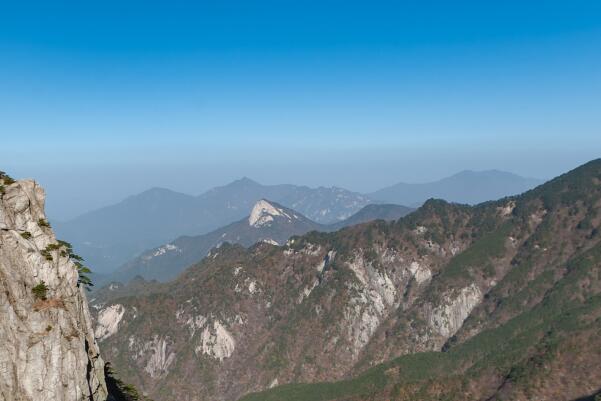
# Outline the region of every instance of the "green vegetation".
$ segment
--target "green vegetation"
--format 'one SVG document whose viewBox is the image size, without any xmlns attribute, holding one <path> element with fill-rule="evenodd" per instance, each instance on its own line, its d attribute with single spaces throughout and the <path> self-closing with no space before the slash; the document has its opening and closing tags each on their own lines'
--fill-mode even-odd
<svg viewBox="0 0 601 401">
<path fill-rule="evenodd" d="M 53 258 L 49 251 L 46 249 L 42 250 L 41 249 L 40 253 L 45 259 L 45 260 L 49 261 L 53 261 Z"/>
<path fill-rule="evenodd" d="M 45 219 L 39 219 L 38 221 L 38 225 L 43 228 L 49 228 L 51 227 L 49 222 Z"/>
<path fill-rule="evenodd" d="M 4 185 L 10 185 L 16 182 L 16 181 L 3 171 L 0 171 L 0 180 L 2 180 Z"/>
<path fill-rule="evenodd" d="M 47 292 L 49 288 L 46 285 L 44 281 L 41 281 L 41 282 L 32 288 L 32 292 L 34 295 L 36 299 L 42 300 L 46 300 L 47 298 Z"/>
<path fill-rule="evenodd" d="M 80 256 L 74 253 L 72 246 L 69 242 L 60 240 L 58 240 L 58 248 L 62 248 L 61 252 L 61 256 L 65 257 L 69 257 L 73 262 L 77 268 L 79 277 L 78 280 L 78 285 L 83 285 L 88 291 L 93 284 L 91 280 L 88 275 L 92 271 L 81 263 L 85 260 Z"/>
<path fill-rule="evenodd" d="M 23 238 L 27 240 L 31 238 L 32 236 L 32 234 L 30 232 L 26 231 L 20 234 L 22 238 Z"/>
<path fill-rule="evenodd" d="M 595 318 L 601 308 L 601 296 L 591 282 L 599 283 L 600 278 L 597 269 L 601 260 L 601 243 L 590 250 L 572 259 L 567 265 L 567 274 L 551 289 L 537 306 L 520 314 L 497 328 L 483 331 L 465 342 L 451 347 L 448 351 L 436 353 L 432 352 L 407 355 L 375 367 L 355 379 L 332 383 L 298 384 L 285 385 L 259 393 L 247 395 L 242 401 L 292 401 L 358 399 L 376 399 L 378 394 L 393 399 L 427 400 L 431 399 L 464 400 L 465 383 L 477 382 L 482 375 L 493 372 L 511 382 L 514 388 L 528 389 L 530 384 L 539 374 L 543 374 L 558 351 L 574 334 L 592 328 L 598 331 L 601 327 L 601 319 Z M 431 398 L 428 389 L 436 383 L 446 382 L 458 384 L 447 388 L 436 398 Z"/>
<path fill-rule="evenodd" d="M 133 385 L 125 383 L 120 379 L 116 375 L 109 362 L 107 362 L 104 369 L 106 385 L 109 393 L 115 401 L 153 401 L 148 398 L 144 397 Z"/>
<path fill-rule="evenodd" d="M 60 251 L 59 253 L 60 257 L 67 257 L 73 262 L 77 269 L 78 273 L 78 286 L 83 285 L 88 291 L 93 284 L 89 276 L 91 270 L 82 263 L 85 260 L 80 256 L 74 253 L 72 246 L 69 242 L 60 240 L 55 243 L 47 245 L 45 249 L 40 252 L 47 261 L 53 261 L 52 252 Z"/>
</svg>

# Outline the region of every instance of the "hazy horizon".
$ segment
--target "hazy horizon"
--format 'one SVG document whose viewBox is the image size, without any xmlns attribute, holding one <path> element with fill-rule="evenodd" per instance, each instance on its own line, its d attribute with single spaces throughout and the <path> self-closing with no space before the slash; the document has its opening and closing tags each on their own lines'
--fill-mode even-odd
<svg viewBox="0 0 601 401">
<path fill-rule="evenodd" d="M 56 221 L 65 221 L 94 210 L 115 204 L 131 196 L 136 195 L 153 188 L 162 188 L 192 196 L 197 196 L 213 188 L 226 185 L 243 178 L 248 178 L 262 185 L 288 184 L 311 187 L 340 187 L 355 192 L 366 194 L 399 183 L 415 184 L 430 183 L 446 178 L 465 171 L 474 171 L 479 172 L 495 170 L 517 175 L 525 178 L 539 180 L 546 180 L 553 177 L 536 177 L 519 174 L 511 171 L 496 169 L 464 169 L 436 177 L 419 180 L 396 180 L 377 186 L 373 184 L 366 186 L 367 190 L 363 190 L 344 186 L 337 183 L 309 184 L 290 181 L 264 181 L 248 175 L 233 176 L 225 181 L 211 185 L 194 182 L 182 177 L 178 179 L 169 181 L 163 180 L 153 174 L 149 176 L 141 172 L 139 177 L 126 180 L 116 178 L 122 175 L 122 171 L 101 171 L 92 172 L 96 176 L 91 176 L 85 171 L 39 172 L 35 175 L 19 175 L 9 171 L 15 178 L 32 178 L 41 184 L 47 192 L 47 206 L 49 217 Z M 87 183 L 86 189 L 78 189 L 62 178 L 74 174 L 81 174 L 80 182 Z M 102 182 L 107 188 L 110 184 L 111 191 L 101 191 Z M 169 171 L 163 171 L 164 177 L 169 177 Z M 97 197 L 99 193 L 106 196 Z M 215 176 L 210 178 L 215 181 Z"/>
<path fill-rule="evenodd" d="M 154 186 L 195 194 L 246 175 L 264 184 L 289 183 L 312 186 L 337 186 L 366 193 L 397 182 L 429 182 L 466 169 L 479 170 L 497 169 L 535 178 L 550 178 L 601 155 L 601 52 L 601 3 L 588 1 L 531 3 L 512 1 L 495 4 L 476 2 L 417 4 L 402 2 L 326 2 L 295 4 L 272 2 L 245 2 L 177 4 L 170 2 L 130 2 L 76 3 L 60 2 L 7 3 L 0 14 L 0 129 L 4 154 L 0 168 L 17 177 L 34 177 L 48 189 L 49 212 L 60 220 L 111 203 Z"/>
</svg>

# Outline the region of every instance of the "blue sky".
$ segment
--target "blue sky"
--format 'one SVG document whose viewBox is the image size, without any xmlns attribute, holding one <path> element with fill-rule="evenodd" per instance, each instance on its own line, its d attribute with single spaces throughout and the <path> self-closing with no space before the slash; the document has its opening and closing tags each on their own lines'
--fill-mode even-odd
<svg viewBox="0 0 601 401">
<path fill-rule="evenodd" d="M 0 3 L 0 132 L 3 150 L 1 168 L 18 177 L 34 176 L 49 190 L 49 212 L 62 219 L 156 185 L 194 194 L 245 175 L 265 183 L 285 182 L 312 185 L 337 185 L 365 192 L 399 181 L 419 182 L 434 179 L 465 169 L 500 169 L 545 179 L 601 155 L 601 1 L 407 2 L 299 1 L 202 1 L 6 2 Z"/>
</svg>

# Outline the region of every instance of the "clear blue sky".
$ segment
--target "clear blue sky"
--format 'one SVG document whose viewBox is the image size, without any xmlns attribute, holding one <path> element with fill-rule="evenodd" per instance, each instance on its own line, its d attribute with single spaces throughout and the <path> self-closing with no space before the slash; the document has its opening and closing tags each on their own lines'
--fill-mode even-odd
<svg viewBox="0 0 601 401">
<path fill-rule="evenodd" d="M 0 134 L 2 155 L 0 168 L 18 177 L 34 176 L 48 188 L 51 213 L 62 219 L 156 185 L 194 193 L 245 175 L 265 183 L 285 182 L 312 185 L 336 185 L 366 192 L 401 180 L 415 182 L 439 178 L 463 169 L 500 169 L 545 179 L 601 155 L 601 1 L 360 1 L 197 1 L 1 2 L 0 9 Z"/>
</svg>

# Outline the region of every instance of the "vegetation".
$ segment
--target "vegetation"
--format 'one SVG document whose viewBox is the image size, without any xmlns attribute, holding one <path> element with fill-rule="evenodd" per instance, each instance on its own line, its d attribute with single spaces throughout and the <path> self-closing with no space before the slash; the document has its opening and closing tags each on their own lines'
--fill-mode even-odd
<svg viewBox="0 0 601 401">
<path fill-rule="evenodd" d="M 32 292 L 34 295 L 36 299 L 42 300 L 46 300 L 47 298 L 47 292 L 49 288 L 47 286 L 44 281 L 41 281 L 41 282 L 32 288 Z"/>
<path fill-rule="evenodd" d="M 38 221 L 38 225 L 43 228 L 49 228 L 51 227 L 49 222 L 45 219 L 39 219 Z"/>
<path fill-rule="evenodd" d="M 2 180 L 4 185 L 10 185 L 16 182 L 16 181 L 3 171 L 0 171 L 0 180 Z"/>
<path fill-rule="evenodd" d="M 475 281 L 479 278 L 492 278 L 501 259 L 503 268 L 510 269 L 499 284 L 486 294 L 483 307 L 473 312 L 467 329 L 448 342 L 443 352 L 429 352 L 407 355 L 377 366 L 350 380 L 309 384 L 290 384 L 242 397 L 243 401 L 374 400 L 379 399 L 418 400 L 519 399 L 543 398 L 537 396 L 546 381 L 550 389 L 559 390 L 553 380 L 566 377 L 593 382 L 581 377 L 589 373 L 598 379 L 598 356 L 601 343 L 601 272 L 601 244 L 596 238 L 599 222 L 596 212 L 601 198 L 601 160 L 597 160 L 524 195 L 478 206 L 471 210 L 470 222 L 477 230 L 470 233 L 473 241 L 467 249 L 453 258 L 433 280 L 433 291 L 460 281 Z M 452 207 L 432 201 L 413 215 L 400 220 L 398 225 L 413 229 L 422 225 L 430 232 L 435 232 L 428 223 L 442 213 L 448 214 Z M 511 215 L 500 218 L 496 209 L 511 200 L 516 206 Z M 504 246 L 509 235 L 524 242 L 518 249 Z M 444 236 L 444 231 L 436 231 L 434 236 L 427 238 L 436 242 Z M 601 401 L 601 395 L 596 392 L 586 400 Z M 501 394 L 491 395 L 501 383 Z M 486 323 L 479 326 L 474 322 L 480 319 Z M 583 364 L 579 369 L 574 367 L 575 361 Z M 445 225 L 454 225 L 452 217 Z M 560 396 L 550 399 L 567 399 Z"/>
<path fill-rule="evenodd" d="M 105 380 L 107 385 L 107 389 L 113 400 L 118 401 L 153 401 L 140 394 L 138 390 L 133 385 L 124 383 L 121 379 L 117 377 L 109 362 L 107 362 L 104 369 L 105 375 Z"/>
<path fill-rule="evenodd" d="M 21 237 L 27 240 L 31 238 L 32 236 L 32 234 L 30 232 L 26 231 L 22 233 L 21 232 Z"/>
<path fill-rule="evenodd" d="M 93 284 L 89 276 L 91 270 L 83 264 L 84 259 L 80 256 L 74 253 L 72 246 L 69 242 L 60 240 L 56 243 L 47 245 L 45 249 L 40 252 L 47 261 L 53 261 L 53 257 L 52 252 L 60 251 L 59 252 L 60 257 L 68 257 L 73 262 L 77 269 L 78 273 L 78 286 L 83 285 L 88 291 Z"/>
<path fill-rule="evenodd" d="M 598 238 L 590 235 L 601 223 L 594 210 L 599 208 L 601 181 L 595 174 L 586 174 L 590 181 L 575 185 L 565 179 L 556 191 L 581 191 L 575 202 L 562 203 L 572 195 L 555 198 L 543 188 L 535 195 L 518 196 L 472 207 L 431 200 L 415 213 L 393 223 L 373 222 L 327 234 L 314 232 L 292 239 L 286 248 L 256 246 L 247 250 L 224 244 L 216 258 L 208 258 L 150 296 L 122 299 L 150 319 L 136 319 L 107 341 L 106 348 L 117 365 L 142 383 L 148 382 L 142 366 L 128 357 L 128 336 L 159 332 L 173 339 L 178 363 L 153 394 L 170 399 L 194 393 L 209 399 L 233 399 L 231 393 L 246 391 L 256 383 L 238 382 L 238 377 L 260 377 L 265 389 L 273 377 L 286 384 L 257 394 L 245 395 L 243 401 L 365 401 L 369 400 L 428 401 L 547 399 L 575 399 L 581 394 L 549 395 L 540 384 L 563 381 L 601 382 L 598 362 L 601 358 L 601 245 Z M 245 324 L 246 328 L 232 327 L 234 336 L 256 333 L 261 340 L 249 355 L 243 344 L 235 350 L 241 367 L 226 372 L 237 387 L 224 397 L 219 387 L 225 376 L 219 364 L 201 356 L 195 357 L 190 348 L 189 333 L 172 322 L 177 309 L 185 301 L 196 310 L 208 310 L 221 320 L 265 304 Z M 363 265 L 347 263 L 360 253 L 367 261 L 366 274 L 385 273 L 399 290 L 389 314 L 375 323 L 379 328 L 363 349 L 354 340 L 352 308 L 357 306 L 357 318 L 368 317 L 370 300 L 360 291 L 371 288 L 360 283 Z M 449 309 L 448 318 L 457 319 L 457 309 L 470 315 L 450 340 L 438 330 L 427 315 L 443 301 L 447 304 L 467 285 L 477 285 L 483 296 L 474 309 L 461 299 Z M 431 279 L 420 283 L 410 278 L 404 265 L 422 256 L 431 273 Z M 302 383 L 320 378 L 347 377 L 363 371 L 353 379 L 336 382 Z M 440 350 L 444 351 L 412 353 L 373 367 L 372 363 L 417 350 Z M 250 295 L 245 289 L 250 280 L 256 280 L 262 292 Z M 359 361 L 350 366 L 349 350 L 360 349 Z M 321 269 L 327 251 L 336 251 L 336 256 Z M 390 255 L 402 255 L 401 267 Z"/>
<path fill-rule="evenodd" d="M 282 400 L 293 401 L 353 399 L 372 399 L 377 394 L 386 393 L 394 399 L 430 400 L 427 389 L 434 388 L 434 382 L 478 382 L 479 378 L 491 372 L 503 376 L 517 388 L 527 388 L 543 367 L 548 366 L 560 349 L 564 348 L 574 334 L 592 328 L 601 331 L 601 320 L 596 317 L 601 309 L 601 295 L 591 291 L 585 299 L 573 295 L 581 289 L 583 284 L 599 278 L 596 268 L 601 262 L 601 243 L 591 250 L 573 259 L 567 267 L 569 273 L 553 289 L 538 306 L 517 316 L 498 328 L 482 332 L 464 343 L 456 345 L 446 352 L 430 352 L 407 355 L 373 368 L 355 379 L 332 383 L 300 384 L 286 385 L 244 397 L 244 401 L 271 401 Z M 434 399 L 463 400 L 463 384 L 460 390 L 452 386 L 443 391 L 444 397 Z M 425 393 L 413 390 L 422 388 Z"/>
<path fill-rule="evenodd" d="M 84 259 L 80 256 L 74 253 L 72 246 L 69 242 L 60 240 L 58 240 L 57 249 L 61 249 L 60 256 L 67 257 L 72 260 L 76 267 L 78 271 L 79 278 L 78 279 L 78 285 L 83 285 L 88 291 L 93 284 L 88 274 L 92 271 L 87 267 L 83 265 Z"/>
<path fill-rule="evenodd" d="M 40 251 L 41 255 L 45 258 L 45 260 L 49 261 L 53 261 L 53 258 L 50 252 L 46 249 Z"/>
</svg>

